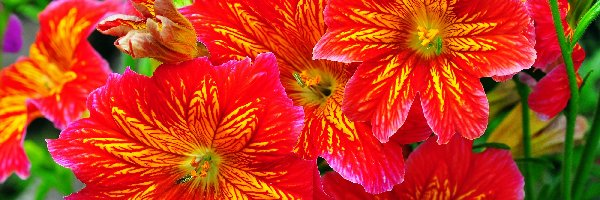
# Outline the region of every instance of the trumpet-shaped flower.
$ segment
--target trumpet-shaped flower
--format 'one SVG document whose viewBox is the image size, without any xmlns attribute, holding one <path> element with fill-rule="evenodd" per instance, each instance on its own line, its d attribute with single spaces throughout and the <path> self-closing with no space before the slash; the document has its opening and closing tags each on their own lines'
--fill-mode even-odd
<svg viewBox="0 0 600 200">
<path fill-rule="evenodd" d="M 400 143 L 410 143 L 423 140 L 431 135 L 431 131 L 425 122 L 421 109 L 417 107 L 411 111 L 410 121 L 389 144 L 382 144 L 372 134 L 370 124 L 363 122 L 354 122 L 344 115 L 341 108 L 344 91 L 347 82 L 354 72 L 354 65 L 322 60 L 312 60 L 312 49 L 326 29 L 322 12 L 325 6 L 325 0 L 272 1 L 196 1 L 194 5 L 182 9 L 181 11 L 194 25 L 201 41 L 206 44 L 211 53 L 211 60 L 217 64 L 229 59 L 239 59 L 247 56 L 253 57 L 262 52 L 273 52 L 278 58 L 282 83 L 288 95 L 296 105 L 304 106 L 305 126 L 300 136 L 300 140 L 296 146 L 295 151 L 304 158 L 313 159 L 319 156 L 323 157 L 333 169 L 350 181 L 361 184 L 368 192 L 379 193 L 390 190 L 393 186 L 401 182 L 404 172 L 402 151 Z"/>
<path fill-rule="evenodd" d="M 22 179 L 29 175 L 29 163 L 22 146 L 27 125 L 36 117 L 43 116 L 52 121 L 57 128 L 62 129 L 70 122 L 81 117 L 82 113 L 86 110 L 85 101 L 90 92 L 104 83 L 110 71 L 106 62 L 92 47 L 87 40 L 88 35 L 93 31 L 96 23 L 108 12 L 113 9 L 114 4 L 110 2 L 101 2 L 90 0 L 64 0 L 50 3 L 46 9 L 39 14 L 40 28 L 36 40 L 30 48 L 30 55 L 3 69 L 0 73 L 0 182 L 3 182 L 14 170 Z"/>
<path fill-rule="evenodd" d="M 406 199 L 410 200 L 429 199 L 523 199 L 524 194 L 523 190 L 524 180 L 516 164 L 507 150 L 489 149 L 481 153 L 473 153 L 472 148 L 472 142 L 460 137 L 455 136 L 447 145 L 437 145 L 434 140 L 430 139 L 418 147 L 409 157 L 406 163 L 407 171 L 404 183 L 396 186 L 392 191 L 376 195 L 368 194 L 357 185 L 342 179 L 337 173 L 326 173 L 323 178 L 323 186 L 326 193 L 335 199 L 353 200 L 366 199 Z"/>
<path fill-rule="evenodd" d="M 275 199 L 308 198 L 313 195 L 313 178 L 316 172 L 315 160 L 305 160 L 297 157 L 291 152 L 302 127 L 302 109 L 293 105 L 291 100 L 287 97 L 279 79 L 275 57 L 270 54 L 261 54 L 252 65 L 250 59 L 228 62 L 219 66 L 212 66 L 205 57 L 172 65 L 162 64 L 151 78 L 127 70 L 124 75 L 112 74 L 106 85 L 93 92 L 88 100 L 90 117 L 73 122 L 63 131 L 58 139 L 48 141 L 49 151 L 58 163 L 73 170 L 76 175 L 87 187 L 69 197 L 75 199 L 125 198 L 144 199 Z"/>
<path fill-rule="evenodd" d="M 438 0 L 426 1 L 422 0 L 384 1 L 365 0 L 349 2 L 341 0 L 331 0 L 325 10 L 325 22 L 329 28 L 314 49 L 314 57 L 344 62 L 363 61 L 348 83 L 344 98 L 343 110 L 352 120 L 372 122 L 374 135 L 381 141 L 385 141 L 404 124 L 410 110 L 415 100 L 419 98 L 427 123 L 438 136 L 438 143 L 447 143 L 454 134 L 458 133 L 470 140 L 482 135 L 487 125 L 488 117 L 488 103 L 479 78 L 484 77 L 511 75 L 523 69 L 529 68 L 536 58 L 531 35 L 531 21 L 524 4 L 519 0 L 494 1 L 486 0 Z"/>
<path fill-rule="evenodd" d="M 134 15 L 117 14 L 104 19 L 98 26 L 98 30 L 102 33 L 120 37 L 115 43 L 119 49 L 135 58 L 150 57 L 165 63 L 175 63 L 207 55 L 206 47 L 202 44 L 197 42 L 196 34 L 192 25 L 187 19 L 178 12 L 172 0 L 130 0 L 134 8 L 139 12 Z"/>
<path fill-rule="evenodd" d="M 527 3 L 532 11 L 532 15 L 535 25 L 536 38 L 537 42 L 535 48 L 539 54 L 538 58 L 533 66 L 547 73 L 535 86 L 529 98 L 529 104 L 532 110 L 538 113 L 544 119 L 549 119 L 554 117 L 566 107 L 571 95 L 569 88 L 568 78 L 552 17 L 549 2 L 545 0 L 528 0 Z M 572 35 L 573 31 L 567 21 L 567 14 L 570 10 L 569 3 L 565 0 L 559 0 L 559 9 L 564 29 L 564 34 L 568 35 Z M 585 53 L 580 45 L 576 44 L 573 50 L 573 58 L 575 70 L 578 70 L 585 57 Z M 577 74 L 578 84 L 581 84 L 581 78 Z"/>
</svg>

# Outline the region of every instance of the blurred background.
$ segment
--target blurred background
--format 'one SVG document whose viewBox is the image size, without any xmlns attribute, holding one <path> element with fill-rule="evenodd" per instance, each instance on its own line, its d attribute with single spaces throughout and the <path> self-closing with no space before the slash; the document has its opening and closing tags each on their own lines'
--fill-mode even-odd
<svg viewBox="0 0 600 200">
<path fill-rule="evenodd" d="M 55 163 L 48 153 L 45 140 L 57 138 L 60 132 L 48 120 L 42 118 L 34 120 L 27 129 L 25 148 L 32 165 L 30 179 L 22 180 L 13 174 L 6 182 L 0 185 L 0 200 L 19 199 L 62 199 L 62 197 L 82 188 L 83 186 L 74 176 L 70 170 L 63 168 Z M 597 20 L 590 27 L 580 43 L 584 48 L 587 54 L 586 59 L 578 73 L 583 77 L 587 77 L 584 85 L 581 89 L 580 113 L 589 123 L 596 108 L 600 87 L 600 24 Z M 29 54 L 29 46 L 34 42 L 39 25 L 37 19 L 37 15 L 51 0 L 0 0 L 3 6 L 9 7 L 19 18 L 23 24 L 23 48 L 17 53 L 2 53 L 2 67 L 7 66 L 15 62 L 18 58 Z M 134 59 L 119 52 L 113 44 L 116 38 L 94 32 L 88 40 L 103 57 L 110 62 L 111 67 L 114 72 L 121 73 L 128 66 L 137 71 L 147 75 L 151 74 L 157 63 L 148 59 Z M 526 161 L 535 163 L 535 177 L 538 182 L 535 187 L 539 194 L 537 199 L 554 199 L 559 196 L 552 193 L 559 183 L 561 156 L 560 152 L 548 155 L 541 156 L 534 161 Z M 600 160 L 593 168 L 585 199 L 600 199 Z M 497 115 L 490 119 L 490 123 L 485 135 L 476 141 L 476 144 L 483 144 L 500 123 L 504 120 L 513 107 L 506 107 L 497 111 Z M 488 78 L 483 78 L 482 82 L 488 94 L 498 87 L 497 83 Z M 581 155 L 582 146 L 578 145 L 575 153 L 576 163 Z M 543 72 L 529 71 L 537 80 L 543 76 Z M 319 164 L 320 168 L 323 172 L 328 170 L 327 166 Z"/>
</svg>

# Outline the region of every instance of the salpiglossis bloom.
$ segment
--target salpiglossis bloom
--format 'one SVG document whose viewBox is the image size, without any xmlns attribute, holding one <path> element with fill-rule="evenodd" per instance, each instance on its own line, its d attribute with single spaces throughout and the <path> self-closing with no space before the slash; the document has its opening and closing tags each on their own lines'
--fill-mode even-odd
<svg viewBox="0 0 600 200">
<path fill-rule="evenodd" d="M 315 172 L 314 160 L 305 160 L 297 157 L 291 152 L 302 127 L 303 112 L 300 107 L 293 106 L 280 83 L 275 57 L 271 54 L 261 54 L 252 65 L 250 59 L 228 62 L 219 66 L 212 66 L 205 57 L 172 65 L 163 64 L 155 72 L 153 77 L 149 78 L 128 70 L 122 75 L 114 74 L 110 76 L 107 84 L 91 94 L 88 100 L 90 117 L 73 122 L 63 131 L 58 139 L 48 141 L 49 151 L 58 163 L 73 170 L 77 177 L 87 185 L 84 189 L 69 197 L 79 199 L 118 198 L 153 199 L 275 199 L 306 198 L 312 197 L 313 179 Z"/>
<path fill-rule="evenodd" d="M 488 117 L 488 104 L 479 78 L 484 77 L 511 75 L 530 66 L 536 58 L 529 32 L 531 23 L 524 4 L 518 0 L 495 1 L 483 0 L 444 0 L 382 1 L 366 0 L 349 2 L 341 0 L 331 0 L 325 10 L 325 22 L 329 28 L 314 49 L 314 57 L 344 62 L 363 61 L 347 84 L 343 108 L 344 113 L 354 120 L 371 122 L 375 136 L 381 141 L 385 141 L 403 125 L 414 100 L 419 98 L 428 124 L 438 136 L 438 143 L 446 143 L 457 133 L 472 140 L 482 135 L 487 125 Z"/>
<path fill-rule="evenodd" d="M 189 21 L 176 10 L 173 0 L 130 0 L 134 8 L 138 11 L 137 15 L 131 15 L 119 14 L 111 16 L 101 22 L 98 26 L 98 30 L 102 33 L 120 37 L 114 44 L 119 49 L 135 58 L 152 57 L 164 63 L 175 63 L 207 55 L 206 47 L 202 43 L 197 43 L 196 34 L 193 27 Z"/>
<path fill-rule="evenodd" d="M 342 112 L 341 106 L 346 84 L 354 72 L 353 65 L 323 60 L 312 60 L 312 49 L 326 29 L 322 12 L 325 6 L 325 0 L 311 0 L 281 1 L 272 0 L 259 1 L 197 1 L 191 6 L 183 8 L 181 11 L 194 25 L 201 41 L 206 44 L 211 53 L 211 61 L 218 63 L 231 59 L 237 59 L 245 57 L 253 57 L 262 52 L 273 52 L 278 58 L 282 83 L 288 95 L 296 105 L 304 106 L 305 126 L 294 151 L 306 159 L 314 159 L 318 156 L 323 157 L 333 169 L 350 181 L 363 185 L 368 192 L 377 193 L 388 191 L 403 180 L 404 169 L 401 143 L 410 143 L 424 140 L 431 135 L 431 131 L 425 123 L 421 109 L 417 108 L 411 111 L 410 124 L 399 131 L 389 144 L 382 144 L 372 135 L 370 124 L 362 122 L 358 123 L 348 119 Z"/>
<path fill-rule="evenodd" d="M 112 2 L 101 2 L 90 0 L 64 0 L 50 3 L 46 9 L 39 14 L 40 29 L 34 43 L 30 48 L 30 55 L 3 69 L 0 73 L 0 182 L 2 182 L 14 171 L 22 178 L 28 177 L 30 165 L 22 146 L 27 125 L 35 118 L 43 116 L 52 121 L 57 128 L 62 129 L 70 122 L 81 117 L 82 113 L 86 110 L 85 105 L 86 98 L 91 91 L 104 83 L 110 71 L 107 62 L 92 48 L 87 39 L 97 23 L 105 14 L 114 8 Z"/>
<path fill-rule="evenodd" d="M 532 15 L 535 25 L 536 40 L 537 40 L 535 47 L 538 53 L 538 58 L 533 66 L 547 73 L 535 86 L 529 98 L 529 104 L 532 110 L 539 114 L 544 119 L 549 119 L 554 117 L 565 108 L 571 96 L 566 69 L 559 44 L 551 13 L 549 2 L 545 0 L 528 0 L 527 3 L 531 9 Z M 573 31 L 567 21 L 567 15 L 570 9 L 569 4 L 567 0 L 559 0 L 559 9 L 564 29 L 564 35 L 573 35 Z M 576 44 L 573 50 L 573 59 L 576 72 L 585 58 L 585 53 L 580 45 Z M 581 79 L 577 73 L 578 84 L 581 84 Z"/>
<path fill-rule="evenodd" d="M 376 195 L 367 194 L 357 185 L 344 180 L 335 173 L 328 173 L 323 176 L 323 186 L 326 193 L 335 199 L 406 199 L 410 200 L 431 199 L 441 199 L 445 200 L 456 199 L 523 199 L 524 193 L 524 180 L 516 164 L 513 160 L 509 151 L 496 149 L 488 149 L 481 153 L 473 153 L 471 141 L 455 136 L 447 145 L 437 145 L 433 137 L 418 147 L 409 157 L 406 163 L 407 169 L 405 180 L 402 184 L 396 186 L 392 191 Z"/>
</svg>

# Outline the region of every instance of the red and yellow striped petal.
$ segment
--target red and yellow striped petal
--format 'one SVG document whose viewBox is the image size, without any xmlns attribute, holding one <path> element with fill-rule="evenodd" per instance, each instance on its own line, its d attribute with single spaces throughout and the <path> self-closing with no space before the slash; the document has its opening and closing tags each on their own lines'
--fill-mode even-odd
<svg viewBox="0 0 600 200">
<path fill-rule="evenodd" d="M 359 121 L 370 121 L 373 126 L 373 132 L 376 138 L 383 142 L 387 142 L 392 135 L 405 123 L 414 100 L 418 93 L 426 84 L 425 67 L 414 54 L 407 52 L 397 55 L 384 58 L 376 62 L 366 62 L 360 65 L 358 69 L 349 81 L 345 92 L 343 110 L 352 120 Z"/>
<path fill-rule="evenodd" d="M 483 134 L 487 126 L 488 121 L 489 105 L 483 87 L 478 78 L 472 77 L 451 60 L 443 59 L 439 59 L 431 63 L 432 66 L 427 77 L 428 83 L 421 96 L 423 111 L 428 123 L 434 132 L 438 137 L 438 144 L 446 144 L 456 132 L 469 140 L 477 138 Z"/>
<path fill-rule="evenodd" d="M 532 31 L 533 31 L 531 20 L 524 3 L 519 0 L 512 0 L 492 3 L 485 1 L 470 1 L 460 0 L 449 6 L 453 13 L 457 15 L 456 19 L 446 28 L 443 43 L 445 50 L 450 54 L 458 65 L 465 69 L 465 73 L 469 73 L 476 78 L 485 77 L 511 75 L 516 73 L 524 69 L 530 68 L 536 57 L 536 52 L 533 46 L 534 44 Z"/>
<path fill-rule="evenodd" d="M 255 57 L 258 53 L 272 52 L 277 56 L 282 75 L 292 78 L 291 73 L 298 71 L 299 66 L 309 66 L 312 61 L 310 54 L 311 50 L 310 41 L 298 40 L 300 27 L 293 20 L 303 18 L 293 13 L 298 2 L 268 0 L 251 2 L 243 1 L 233 1 L 229 2 L 219 1 L 196 1 L 193 5 L 180 9 L 181 13 L 191 21 L 198 34 L 199 40 L 203 42 L 211 52 L 211 62 L 222 63 L 231 59 L 242 59 L 246 57 Z M 318 31 L 324 29 L 311 23 L 311 28 L 318 27 L 313 30 Z M 301 2 L 310 2 L 303 5 L 314 9 L 310 0 Z M 315 37 L 315 33 L 301 36 Z"/>
<path fill-rule="evenodd" d="M 40 23 L 41 27 L 36 40 L 30 51 L 31 65 L 27 79 L 40 79 L 40 76 L 34 76 L 33 73 L 41 75 L 43 83 L 37 84 L 37 87 L 48 89 L 37 96 L 31 96 L 33 104 L 37 106 L 45 117 L 54 122 L 55 126 L 62 129 L 70 122 L 79 118 L 85 109 L 85 101 L 88 94 L 104 83 L 110 71 L 108 64 L 91 46 L 87 41 L 87 38 L 101 18 L 107 13 L 115 8 L 112 2 L 82 1 L 63 1 L 50 4 L 40 15 Z"/>
<path fill-rule="evenodd" d="M 92 93 L 88 101 L 90 117 L 75 122 L 66 129 L 57 140 L 49 140 L 49 150 L 58 163 L 73 170 L 78 177 L 87 187 L 69 198 L 181 198 L 188 199 L 211 198 L 221 199 L 230 198 L 278 198 L 283 197 L 296 198 L 313 196 L 313 179 L 304 177 L 313 175 L 315 169 L 314 160 L 304 160 L 291 153 L 292 147 L 296 143 L 303 116 L 300 108 L 293 106 L 279 81 L 275 58 L 272 54 L 258 55 L 253 65 L 249 60 L 229 62 L 220 66 L 212 66 L 206 58 L 160 67 L 151 79 L 128 70 L 122 75 L 112 75 L 106 85 Z M 202 161 L 210 154 L 209 172 L 196 169 L 198 160 Z"/>
<path fill-rule="evenodd" d="M 524 182 L 516 164 L 512 159 L 509 151 L 494 149 L 489 149 L 482 153 L 472 153 L 472 141 L 455 136 L 447 145 L 437 145 L 435 136 L 422 144 L 411 154 L 407 162 L 407 170 L 404 183 L 395 187 L 392 191 L 376 195 L 368 194 L 357 185 L 343 179 L 334 172 L 324 175 L 322 179 L 325 192 L 336 199 L 443 199 L 522 199 Z"/>
<path fill-rule="evenodd" d="M 28 99 L 39 94 L 44 91 L 43 87 L 36 87 L 44 83 L 41 78 L 31 79 L 27 76 L 36 76 L 41 77 L 37 70 L 31 69 L 37 67 L 30 59 L 24 58 L 0 71 L 0 120 L 0 150 L 0 182 L 4 182 L 14 171 L 23 179 L 29 177 L 29 172 L 30 164 L 23 149 L 23 141 L 25 137 L 26 128 L 30 121 L 40 116 L 40 114 L 35 107 L 28 103 Z"/>
<path fill-rule="evenodd" d="M 488 149 L 482 153 L 472 153 L 472 141 L 455 136 L 447 145 L 437 145 L 434 137 L 418 147 L 409 157 L 407 161 L 407 175 L 404 183 L 393 189 L 399 199 L 428 199 L 432 198 L 449 199 L 472 199 L 476 198 L 491 199 L 522 199 L 524 182 L 521 174 L 509 151 L 496 149 Z"/>
<path fill-rule="evenodd" d="M 405 45 L 401 42 L 407 40 L 408 28 L 409 24 L 406 24 L 402 18 L 398 16 L 398 7 L 405 6 L 400 3 L 388 0 L 382 1 L 365 0 L 356 2 L 338 1 L 329 1 L 325 13 L 325 21 L 329 28 L 327 32 L 316 45 L 313 52 L 314 58 L 331 60 L 349 63 L 352 62 L 370 60 L 397 53 Z"/>
<path fill-rule="evenodd" d="M 332 102 L 327 104 L 325 109 L 322 111 L 310 108 L 306 108 L 307 117 L 305 126 L 295 150 L 300 155 L 306 158 L 313 159 L 319 156 L 324 158 L 332 169 L 339 173 L 345 178 L 352 182 L 362 185 L 368 193 L 380 193 L 391 190 L 394 186 L 402 182 L 404 173 L 402 146 L 396 142 L 391 142 L 384 144 L 380 143 L 373 135 L 371 131 L 371 126 L 367 123 L 356 122 L 350 121 L 347 117 L 342 114 L 341 103 L 343 91 L 339 90 L 330 97 Z"/>
<path fill-rule="evenodd" d="M 39 116 L 39 112 L 35 111 L 34 107 L 26 105 L 27 96 L 17 95 L 0 95 L 0 118 L 2 119 L 0 122 L 0 183 L 4 182 L 14 171 L 20 178 L 24 179 L 29 176 L 30 163 L 23 149 L 23 141 L 25 138 L 26 127 L 31 121 Z M 5 91 L 0 89 L 0 92 L 7 92 Z"/>
</svg>

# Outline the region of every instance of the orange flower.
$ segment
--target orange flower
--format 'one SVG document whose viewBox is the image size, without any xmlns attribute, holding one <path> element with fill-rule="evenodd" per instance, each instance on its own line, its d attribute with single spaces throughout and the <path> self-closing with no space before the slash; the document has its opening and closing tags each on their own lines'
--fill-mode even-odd
<svg viewBox="0 0 600 200">
<path fill-rule="evenodd" d="M 303 113 L 300 107 L 295 107 L 285 93 L 279 81 L 275 57 L 271 54 L 258 55 L 253 65 L 249 60 L 228 62 L 219 66 L 212 66 L 205 57 L 173 65 L 161 65 L 150 79 L 129 70 L 122 75 L 113 74 L 105 85 L 91 94 L 88 103 L 91 117 L 73 122 L 63 131 L 58 139 L 48 141 L 48 147 L 51 154 L 58 163 L 72 170 L 87 187 L 69 197 L 76 199 L 96 199 L 111 198 L 134 199 L 287 199 L 308 198 L 313 195 L 313 178 L 316 174 L 315 160 L 303 160 L 293 155 L 292 150 L 302 126 Z"/>
<path fill-rule="evenodd" d="M 94 29 L 95 24 L 108 12 L 116 7 L 111 2 L 100 2 L 92 0 L 64 0 L 50 3 L 46 9 L 39 15 L 40 28 L 35 41 L 31 47 L 29 57 L 22 58 L 12 65 L 5 68 L 0 72 L 0 182 L 2 182 L 14 171 L 22 178 L 28 177 L 30 165 L 22 146 L 26 127 L 35 118 L 43 116 L 52 121 L 57 128 L 62 129 L 70 122 L 81 117 L 85 109 L 85 100 L 90 92 L 104 83 L 110 71 L 107 63 L 92 47 L 87 41 L 87 37 Z"/>
<path fill-rule="evenodd" d="M 211 53 L 211 60 L 217 63 L 221 63 L 229 59 L 240 59 L 246 57 L 253 57 L 262 52 L 272 52 L 277 56 L 281 74 L 281 80 L 289 97 L 298 105 L 303 106 L 305 115 L 305 125 L 295 150 L 300 155 L 308 159 L 314 159 L 318 156 L 323 157 L 332 168 L 348 180 L 363 185 L 368 192 L 379 193 L 390 190 L 394 185 L 402 182 L 404 171 L 402 149 L 398 143 L 410 143 L 423 140 L 431 135 L 431 131 L 425 123 L 421 109 L 417 107 L 411 111 L 410 125 L 404 128 L 387 144 L 383 144 L 374 137 L 369 123 L 351 121 L 342 112 L 341 106 L 345 87 L 354 71 L 352 65 L 322 60 L 312 60 L 312 49 L 326 29 L 323 19 L 324 0 L 271 1 L 235 1 L 197 1 L 191 6 L 182 8 L 181 12 L 194 24 L 201 40 L 206 44 Z"/>
<path fill-rule="evenodd" d="M 419 98 L 428 124 L 438 136 L 438 144 L 447 143 L 454 134 L 458 133 L 469 139 L 477 138 L 483 134 L 488 122 L 488 103 L 479 78 L 484 77 L 511 75 L 523 69 L 529 68 L 535 59 L 535 53 L 530 32 L 531 20 L 523 3 L 519 0 L 491 1 L 487 0 L 443 0 L 383 1 L 367 0 L 355 1 L 331 0 L 325 10 L 325 22 L 329 28 L 314 49 L 314 57 L 344 62 L 363 61 L 347 84 L 343 108 L 345 114 L 355 121 L 370 121 L 375 135 L 380 141 L 385 141 L 403 125 L 415 100 Z"/>
<path fill-rule="evenodd" d="M 208 55 L 206 48 L 203 44 L 197 43 L 196 34 L 190 22 L 178 12 L 174 5 L 172 0 L 130 0 L 134 7 L 140 14 L 136 16 L 119 14 L 111 16 L 101 22 L 98 26 L 99 31 L 105 34 L 121 37 L 114 43 L 119 49 L 135 58 L 149 57 L 154 58 L 164 63 L 175 63 L 199 57 Z"/>
</svg>

